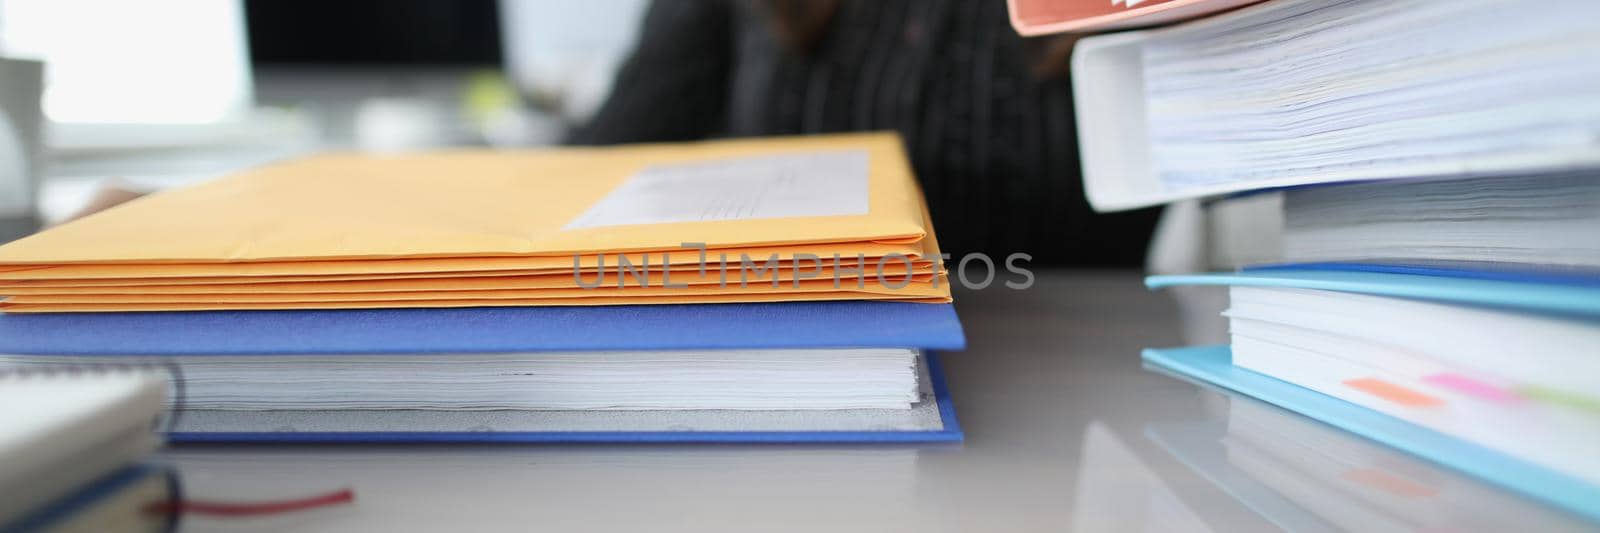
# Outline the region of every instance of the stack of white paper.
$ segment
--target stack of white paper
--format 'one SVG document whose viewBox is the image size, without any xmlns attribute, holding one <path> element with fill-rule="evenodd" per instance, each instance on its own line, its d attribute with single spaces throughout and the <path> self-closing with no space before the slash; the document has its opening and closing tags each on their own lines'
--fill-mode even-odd
<svg viewBox="0 0 1600 533">
<path fill-rule="evenodd" d="M 1356 184 L 1297 189 L 1284 193 L 1283 258 L 1291 262 L 1342 261 L 1481 261 L 1562 267 L 1600 268 L 1600 172 L 1588 172 L 1450 180 L 1409 180 L 1401 182 Z"/>
<path fill-rule="evenodd" d="M 1171 191 L 1214 189 L 1219 185 L 1352 174 L 1391 177 L 1462 174 L 1489 169 L 1561 168 L 1593 160 L 1600 143 L 1600 25 L 1600 4 L 1591 0 L 1555 0 L 1534 3 L 1511 0 L 1346 0 L 1298 2 L 1152 35 L 1141 49 L 1151 161 L 1156 175 Z"/>
<path fill-rule="evenodd" d="M 917 350 L 908 349 L 795 349 L 450 355 L 295 356 L 191 356 L 170 358 L 181 370 L 181 408 L 195 410 L 681 410 L 698 409 L 743 410 L 908 409 L 920 399 Z M 0 356 L 0 365 L 59 365 L 59 357 Z M 82 357 L 87 364 L 97 359 L 126 364 L 139 358 L 121 357 L 108 358 Z"/>
</svg>

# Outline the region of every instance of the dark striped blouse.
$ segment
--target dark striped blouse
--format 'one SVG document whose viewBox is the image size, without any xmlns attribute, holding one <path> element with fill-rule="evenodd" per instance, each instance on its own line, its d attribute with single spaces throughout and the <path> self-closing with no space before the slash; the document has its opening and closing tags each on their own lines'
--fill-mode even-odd
<svg viewBox="0 0 1600 533">
<path fill-rule="evenodd" d="M 1044 77 L 1035 74 L 1038 43 L 1026 42 L 1010 29 L 1003 0 L 844 0 L 812 48 L 804 53 L 780 45 L 758 3 L 735 1 L 657 0 L 647 14 L 636 50 L 620 71 L 611 95 L 594 118 L 569 138 L 576 145 L 892 129 L 901 133 L 929 202 L 943 249 L 954 254 L 983 251 L 999 258 L 1014 251 L 1032 254 L 1035 265 L 1132 266 L 1141 262 L 1156 213 L 1148 211 L 1107 215 L 1093 214 L 1083 198 L 1069 81 L 1064 76 Z"/>
</svg>

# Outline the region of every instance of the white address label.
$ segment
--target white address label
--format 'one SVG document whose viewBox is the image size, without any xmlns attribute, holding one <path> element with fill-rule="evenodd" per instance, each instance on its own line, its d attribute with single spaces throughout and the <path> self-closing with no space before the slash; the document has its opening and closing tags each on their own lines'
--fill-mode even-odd
<svg viewBox="0 0 1600 533">
<path fill-rule="evenodd" d="M 868 214 L 868 153 L 862 149 L 836 151 L 795 153 L 651 166 L 632 176 L 563 228 L 570 229 L 642 224 L 775 218 L 856 215 Z"/>
</svg>

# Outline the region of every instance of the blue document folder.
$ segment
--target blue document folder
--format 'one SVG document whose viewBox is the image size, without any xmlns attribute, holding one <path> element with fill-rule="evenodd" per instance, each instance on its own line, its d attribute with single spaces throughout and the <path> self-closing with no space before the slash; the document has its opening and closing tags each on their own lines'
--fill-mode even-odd
<svg viewBox="0 0 1600 533">
<path fill-rule="evenodd" d="M 1335 268 L 1327 264 L 1286 266 L 1227 273 L 1150 276 L 1145 284 L 1152 289 L 1186 285 L 1244 286 L 1326 290 L 1415 299 L 1525 311 L 1600 318 L 1600 286 L 1583 280 L 1550 277 L 1516 279 L 1507 275 L 1490 275 L 1445 269 L 1433 269 L 1347 265 Z"/>
<path fill-rule="evenodd" d="M 849 301 L 743 304 L 335 310 L 0 314 L 0 353 L 39 355 L 188 355 L 488 353 L 599 350 L 607 351 L 744 348 L 907 347 L 958 351 L 966 345 L 953 305 Z"/>
<path fill-rule="evenodd" d="M 1431 461 L 1469 474 L 1552 505 L 1574 512 L 1591 520 L 1600 520 L 1600 488 L 1573 477 L 1321 393 L 1233 366 L 1228 346 L 1203 346 L 1171 349 L 1150 349 L 1143 352 L 1144 361 L 1168 371 L 1253 397 Z"/>
<path fill-rule="evenodd" d="M 575 431 L 555 430 L 505 431 L 474 424 L 461 425 L 459 430 L 411 431 L 244 430 L 192 430 L 204 416 L 184 412 L 168 436 L 174 442 L 914 442 L 958 441 L 962 439 L 935 351 L 963 349 L 966 342 L 952 305 L 854 301 L 831 302 L 562 307 L 121 313 L 0 314 L 0 354 L 72 356 L 158 356 L 436 354 L 686 350 L 721 349 L 922 348 L 932 400 L 917 423 L 844 431 L 776 430 L 730 430 L 724 420 L 717 430 L 699 430 L 692 424 L 669 424 L 671 431 Z M 228 426 L 251 414 L 233 414 Z M 350 427 L 383 426 L 368 420 Z M 350 412 L 352 422 L 365 415 Z M 771 427 L 793 427 L 792 421 Z"/>
<path fill-rule="evenodd" d="M 1600 271 L 1582 267 L 1564 267 L 1496 262 L 1431 260 L 1420 262 L 1322 262 L 1266 264 L 1249 266 L 1242 269 L 1247 272 L 1324 270 L 1329 271 L 1367 272 L 1494 280 L 1546 284 L 1600 286 Z"/>
</svg>

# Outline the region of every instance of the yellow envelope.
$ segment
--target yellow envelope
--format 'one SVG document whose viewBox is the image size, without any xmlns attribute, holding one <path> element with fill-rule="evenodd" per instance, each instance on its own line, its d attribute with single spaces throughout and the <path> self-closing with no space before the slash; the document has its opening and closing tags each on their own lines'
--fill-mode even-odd
<svg viewBox="0 0 1600 533">
<path fill-rule="evenodd" d="M 73 312 L 203 311 L 212 310 L 349 309 L 406 307 L 419 308 L 627 305 L 696 304 L 845 300 L 873 300 L 924 303 L 949 303 L 950 297 L 906 298 L 892 295 L 840 292 L 813 292 L 815 293 L 727 294 L 672 296 L 655 298 L 617 297 L 480 300 L 454 300 L 347 302 L 243 303 L 199 303 L 177 304 L 155 303 L 118 304 L 112 303 L 78 304 L 29 304 L 21 305 L 0 301 L 0 310 L 17 313 Z"/>
<path fill-rule="evenodd" d="M 709 295 L 736 295 L 826 293 L 845 293 L 869 295 L 887 295 L 905 298 L 939 298 L 947 296 L 946 280 L 905 281 L 883 284 L 872 282 L 848 282 L 841 280 L 837 285 L 831 280 L 804 280 L 798 283 L 749 283 L 745 286 L 694 285 L 676 288 L 656 287 L 599 288 L 499 289 L 391 292 L 310 293 L 148 294 L 71 294 L 25 295 L 11 297 L 6 302 L 17 305 L 121 303 L 178 304 L 268 303 L 417 301 L 473 299 L 486 300 L 513 299 L 554 299 L 612 297 L 653 298 L 689 297 Z"/>
<path fill-rule="evenodd" d="M 0 294 L 50 293 L 53 288 L 77 289 L 91 289 L 98 287 L 108 287 L 134 290 L 140 287 L 155 287 L 201 285 L 267 285 L 285 283 L 331 283 L 384 280 L 433 280 L 445 285 L 458 278 L 543 276 L 572 278 L 571 269 L 545 270 L 487 270 L 483 271 L 357 274 L 269 276 L 161 277 L 137 278 L 79 278 L 0 281 Z M 680 274 L 699 273 L 698 265 L 676 265 L 671 267 L 673 283 L 677 283 Z M 856 277 L 857 263 L 853 260 L 848 261 L 840 260 L 840 277 Z M 920 260 L 912 262 L 914 273 L 932 273 L 932 261 Z M 886 275 L 903 271 L 903 262 L 891 261 L 882 266 Z M 787 278 L 794 269 L 790 263 L 784 261 L 778 268 L 779 276 Z M 586 284 L 597 275 L 597 270 L 591 268 L 580 271 Z M 869 260 L 865 270 L 866 275 L 874 275 L 877 269 L 876 262 Z M 648 270 L 652 279 L 658 278 L 665 269 L 654 266 Z M 816 268 L 810 261 L 803 261 L 800 266 L 801 271 L 808 273 Z M 737 280 L 738 265 L 730 263 L 727 268 L 730 276 Z M 608 281 L 614 280 L 616 269 L 608 265 L 606 272 Z M 707 266 L 707 272 L 717 272 L 717 263 L 712 263 Z M 829 259 L 822 265 L 832 271 L 832 263 Z M 96 292 L 91 290 L 77 292 Z"/>
<path fill-rule="evenodd" d="M 0 288 L 48 280 L 146 279 L 165 278 L 257 277 L 261 278 L 290 277 L 353 276 L 393 274 L 464 273 L 502 271 L 535 271 L 572 273 L 574 257 L 542 257 L 487 257 L 253 262 L 225 263 L 167 263 L 69 264 L 57 266 L 15 266 L 0 272 Z M 797 255 L 824 258 L 830 265 L 835 254 L 840 255 L 840 264 L 853 266 L 863 257 L 871 264 L 882 258 L 900 256 L 912 259 L 920 267 L 932 265 L 920 242 L 915 244 L 862 243 L 849 245 L 811 245 L 707 250 L 707 260 L 713 267 L 726 255 L 730 268 L 737 268 L 741 254 L 760 264 L 776 253 L 782 265 L 789 265 Z M 634 266 L 643 265 L 648 258 L 651 269 L 660 269 L 664 260 L 681 269 L 698 269 L 700 258 L 697 249 L 679 249 L 656 252 L 623 253 Z M 599 268 L 602 259 L 598 254 L 577 256 L 580 270 L 591 272 Z M 618 263 L 618 254 L 604 254 L 605 269 L 616 270 Z"/>
<path fill-rule="evenodd" d="M 214 182 L 154 195 L 0 247 L 0 309 L 9 312 L 60 312 L 537 305 L 592 305 L 855 299 L 949 302 L 948 280 L 933 270 L 940 253 L 924 204 L 896 137 L 889 133 L 827 136 L 511 152 L 459 151 L 397 156 L 332 154 L 268 166 Z M 635 278 L 617 288 L 619 253 L 657 284 L 641 288 Z M 768 271 L 739 285 L 744 256 Z M 608 283 L 595 289 L 579 288 L 604 270 Z M 665 270 L 683 287 L 660 287 Z M 700 249 L 684 247 L 685 242 L 705 243 L 703 267 Z M 888 283 L 876 279 L 881 264 Z"/>
<path fill-rule="evenodd" d="M 7 289 L 8 295 L 186 294 L 276 294 L 375 292 L 457 291 L 572 288 L 576 285 L 571 273 L 541 274 L 501 276 L 477 276 L 441 279 L 427 278 L 292 281 L 265 283 L 204 283 L 157 285 L 104 285 L 49 287 L 26 286 Z M 602 277 L 597 274 L 585 274 L 581 278 L 586 287 L 629 288 L 640 287 L 643 280 L 650 286 L 681 285 L 704 286 L 739 285 L 742 279 L 748 284 L 768 284 L 774 278 L 785 284 L 798 280 L 831 280 L 837 277 L 844 285 L 857 286 L 856 279 L 865 278 L 865 283 L 880 284 L 875 268 L 836 270 L 826 266 L 822 268 L 808 268 L 762 272 L 759 276 L 746 272 L 743 278 L 736 272 L 719 273 L 714 268 L 703 274 L 691 268 L 663 276 L 661 272 L 650 272 L 641 279 L 632 275 L 620 276 L 609 270 Z M 885 266 L 881 283 L 898 284 L 908 273 L 900 266 Z M 910 272 L 913 281 L 928 282 L 935 276 L 930 270 Z"/>
<path fill-rule="evenodd" d="M 216 181 L 154 194 L 0 247 L 0 268 L 76 264 L 141 263 L 223 263 L 306 260 L 546 256 L 569 262 L 572 254 L 675 250 L 685 241 L 702 242 L 715 249 L 815 244 L 916 242 L 926 235 L 921 197 L 897 136 L 875 133 L 629 146 L 518 151 L 456 151 L 403 155 L 331 154 L 273 164 Z M 798 218 L 755 218 L 573 227 L 576 222 L 632 176 L 645 170 L 775 155 L 820 154 L 866 154 L 865 213 Z M 224 268 L 201 275 L 237 275 Z"/>
</svg>

